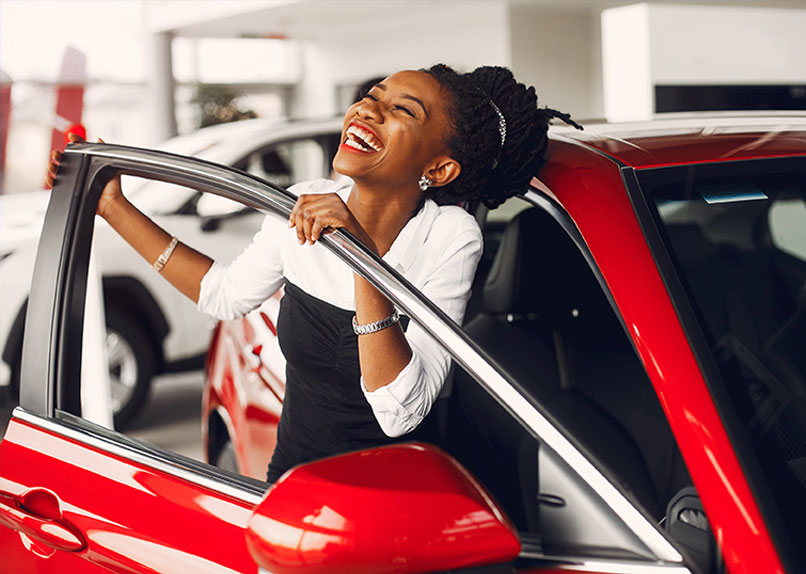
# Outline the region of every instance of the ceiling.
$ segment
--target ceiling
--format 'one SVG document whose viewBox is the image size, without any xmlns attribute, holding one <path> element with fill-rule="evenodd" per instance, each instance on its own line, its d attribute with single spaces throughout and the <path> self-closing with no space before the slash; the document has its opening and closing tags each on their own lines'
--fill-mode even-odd
<svg viewBox="0 0 806 574">
<path fill-rule="evenodd" d="M 177 36 L 194 37 L 272 37 L 300 39 L 325 38 L 351 33 L 360 28 L 383 26 L 392 23 L 415 22 L 419 25 L 427 25 L 430 19 L 441 21 L 453 14 L 477 10 L 488 10 L 495 5 L 504 9 L 509 5 L 530 6 L 548 11 L 565 10 L 600 10 L 610 7 L 639 3 L 631 0 L 355 0 L 269 0 L 202 3 L 195 2 L 191 4 L 202 9 L 187 10 L 189 3 L 182 0 L 147 3 L 150 14 L 149 25 L 152 30 L 170 32 Z M 645 0 L 645 3 L 740 6 L 750 6 L 770 8 L 806 8 L 806 0 L 709 0 L 705 2 L 693 0 Z M 355 30 L 348 31 L 350 22 L 355 22 Z"/>
</svg>

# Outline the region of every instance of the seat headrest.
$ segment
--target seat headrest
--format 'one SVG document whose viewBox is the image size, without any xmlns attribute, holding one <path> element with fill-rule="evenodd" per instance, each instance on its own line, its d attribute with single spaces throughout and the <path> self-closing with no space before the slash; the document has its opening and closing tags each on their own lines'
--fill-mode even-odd
<svg viewBox="0 0 806 574">
<path fill-rule="evenodd" d="M 487 312 L 494 315 L 505 314 L 521 315 L 536 314 L 544 318 L 567 320 L 585 315 L 600 314 L 602 305 L 608 306 L 600 287 L 583 256 L 570 237 L 552 217 L 542 209 L 530 208 L 515 216 L 506 227 L 501 239 L 500 245 L 484 287 L 484 299 Z"/>
</svg>

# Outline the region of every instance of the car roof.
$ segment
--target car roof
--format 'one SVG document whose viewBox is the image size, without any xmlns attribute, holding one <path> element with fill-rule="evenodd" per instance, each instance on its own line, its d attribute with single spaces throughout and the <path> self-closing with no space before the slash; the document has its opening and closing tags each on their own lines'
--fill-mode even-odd
<svg viewBox="0 0 806 574">
<path fill-rule="evenodd" d="M 630 123 L 586 123 L 584 131 L 562 126 L 551 129 L 552 139 L 577 143 L 593 152 L 606 155 L 618 163 L 636 168 L 771 157 L 806 155 L 806 114 L 770 112 L 762 115 L 726 113 L 720 114 L 672 114 L 659 117 L 650 122 Z"/>
<path fill-rule="evenodd" d="M 229 164 L 241 158 L 245 153 L 279 141 L 287 141 L 329 133 L 339 133 L 344 119 L 340 116 L 335 118 L 310 119 L 304 120 L 256 119 L 228 123 L 204 128 L 188 134 L 171 138 L 156 147 L 161 150 L 184 155 L 195 156 L 219 163 Z"/>
</svg>

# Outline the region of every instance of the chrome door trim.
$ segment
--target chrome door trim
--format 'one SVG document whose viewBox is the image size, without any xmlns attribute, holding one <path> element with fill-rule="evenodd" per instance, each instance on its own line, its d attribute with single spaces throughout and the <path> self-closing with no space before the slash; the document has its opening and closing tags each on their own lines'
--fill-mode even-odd
<svg viewBox="0 0 806 574">
<path fill-rule="evenodd" d="M 269 486 L 253 479 L 232 475 L 224 475 L 224 471 L 217 471 L 211 466 L 155 447 L 82 420 L 65 422 L 52 418 L 47 418 L 31 413 L 20 407 L 16 407 L 13 412 L 13 418 L 53 434 L 149 468 L 186 481 L 194 485 L 229 497 L 254 507 L 258 505 Z"/>
<path fill-rule="evenodd" d="M 169 153 L 130 147 L 106 144 L 86 144 L 66 147 L 65 154 L 78 154 L 111 160 L 110 165 L 128 174 L 136 175 L 141 174 L 150 179 L 159 179 L 152 170 L 172 181 L 181 175 L 186 178 L 184 184 L 235 200 L 250 206 L 282 214 L 289 214 L 296 198 L 284 189 L 244 173 L 237 172 L 228 167 L 194 158 L 190 158 Z M 254 186 L 261 184 L 273 193 L 268 193 Z M 97 175 L 97 171 L 89 177 Z M 218 184 L 218 188 L 211 187 Z"/>
<path fill-rule="evenodd" d="M 414 294 L 414 287 L 345 231 L 338 230 L 323 237 L 322 243 L 392 300 L 396 306 L 445 347 L 457 362 L 463 367 L 508 411 L 530 430 L 543 444 L 554 451 L 584 480 L 593 488 L 602 501 L 618 515 L 628 528 L 660 561 L 682 563 L 682 556 L 663 535 L 614 485 L 608 478 L 587 459 L 537 407 L 518 390 L 519 384 L 500 372 L 489 357 L 443 312 L 430 301 Z M 154 179 L 160 179 L 159 175 L 170 181 L 184 180 L 185 184 L 287 217 L 296 199 L 285 190 L 256 178 L 209 162 L 166 153 L 104 144 L 82 144 L 67 148 L 67 154 L 77 153 L 112 160 L 89 174 L 90 179 L 102 168 L 110 166 L 135 175 L 139 173 Z M 168 462 L 164 467 L 168 469 L 179 467 Z"/>
<path fill-rule="evenodd" d="M 559 557 L 543 555 L 532 556 L 538 561 L 540 569 L 545 568 L 554 571 L 587 572 L 598 574 L 692 574 L 689 568 L 680 564 L 672 563 L 651 563 L 614 559 L 569 559 L 565 557 Z"/>
</svg>

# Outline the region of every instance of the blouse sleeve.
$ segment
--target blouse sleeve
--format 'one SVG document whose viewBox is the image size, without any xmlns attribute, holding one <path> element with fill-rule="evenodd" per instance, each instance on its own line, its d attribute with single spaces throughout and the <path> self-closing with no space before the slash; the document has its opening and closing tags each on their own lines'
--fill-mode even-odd
<svg viewBox="0 0 806 574">
<path fill-rule="evenodd" d="M 202 280 L 197 308 L 201 311 L 222 320 L 227 320 L 242 316 L 260 305 L 274 293 L 283 283 L 283 266 L 280 245 L 282 233 L 286 228 L 282 219 L 274 215 L 267 215 L 260 229 L 253 238 L 249 246 L 230 264 L 226 265 L 215 261 Z"/>
<path fill-rule="evenodd" d="M 447 376 L 451 360 L 447 352 L 422 329 L 412 321 L 408 326 L 406 337 L 412 351 L 412 358 L 392 382 L 371 392 L 367 390 L 362 381 L 362 390 L 386 436 L 397 437 L 414 430 L 429 412 L 440 392 Z M 470 217 L 469 222 L 460 232 L 452 231 L 452 239 L 444 249 L 440 245 L 440 252 L 434 261 L 433 271 L 421 289 L 424 294 L 456 322 L 461 323 L 470 294 L 472 282 L 482 249 L 481 231 Z"/>
</svg>

